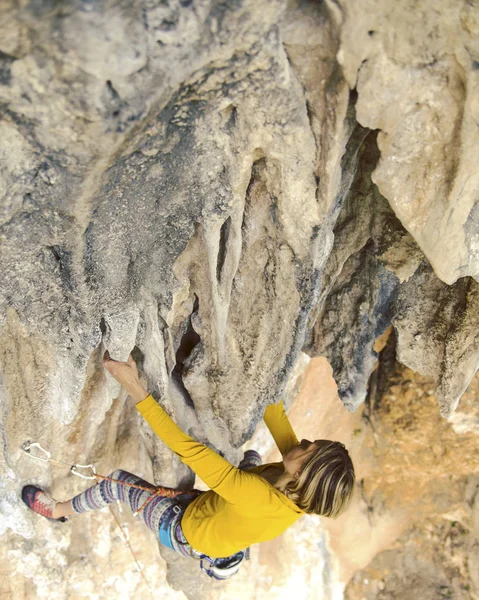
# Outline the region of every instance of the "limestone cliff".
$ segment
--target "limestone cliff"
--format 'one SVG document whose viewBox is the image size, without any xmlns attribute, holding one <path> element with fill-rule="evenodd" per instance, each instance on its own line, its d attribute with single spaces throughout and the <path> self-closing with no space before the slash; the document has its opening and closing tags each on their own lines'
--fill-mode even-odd
<svg viewBox="0 0 479 600">
<path fill-rule="evenodd" d="M 109 525 L 97 514 L 85 525 L 74 522 L 68 530 L 40 522 L 25 510 L 17 494 L 26 481 L 36 481 L 62 497 L 80 490 L 82 484 L 42 463 L 33 463 L 20 449 L 25 441 L 39 441 L 62 461 L 93 462 L 104 472 L 120 465 L 167 485 L 192 485 L 192 476 L 151 433 L 115 383 L 104 375 L 100 360 L 104 350 L 123 360 L 134 346 L 146 385 L 186 430 L 236 461 L 268 402 L 275 401 L 284 388 L 301 350 L 330 359 L 343 403 L 353 411 L 364 400 L 376 358 L 374 341 L 392 325 L 397 337 L 397 357 L 404 365 L 436 381 L 441 415 L 450 415 L 477 369 L 479 357 L 479 229 L 477 156 L 479 147 L 479 9 L 476 1 L 332 0 L 236 0 L 34 1 L 0 3 L 0 242 L 2 273 L 0 284 L 0 526 L 14 584 L 23 590 L 19 597 L 72 598 L 102 581 L 106 594 L 116 593 L 115 542 L 105 542 Z M 133 566 L 125 589 L 131 598 L 141 587 Z M 143 559 L 152 566 L 157 560 L 156 548 Z M 93 555 L 103 562 L 102 575 L 97 574 Z M 36 583 L 34 592 L 25 583 L 30 576 Z M 46 591 L 44 572 L 55 591 Z M 152 567 L 155 583 L 163 575 Z"/>
</svg>

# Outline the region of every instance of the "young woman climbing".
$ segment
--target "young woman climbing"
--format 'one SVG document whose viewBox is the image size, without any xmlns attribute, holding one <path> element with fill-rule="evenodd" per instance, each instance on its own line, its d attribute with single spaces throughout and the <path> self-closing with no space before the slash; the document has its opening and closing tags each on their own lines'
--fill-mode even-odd
<svg viewBox="0 0 479 600">
<path fill-rule="evenodd" d="M 124 388 L 136 404 L 137 409 L 153 430 L 211 489 L 207 492 L 193 491 L 170 497 L 165 489 L 155 494 L 155 487 L 136 476 L 121 470 L 114 471 L 109 477 L 66 502 L 57 502 L 36 486 L 23 487 L 22 495 L 24 502 L 34 511 L 50 519 L 63 520 L 68 516 L 98 509 L 117 500 L 128 503 L 134 512 L 138 511 L 145 524 L 157 535 L 162 544 L 186 556 L 198 557 L 204 555 L 214 558 L 229 557 L 252 544 L 273 539 L 284 531 L 305 513 L 313 513 L 327 517 L 337 517 L 347 506 L 352 496 L 355 478 L 353 464 L 343 444 L 328 440 L 298 441 L 281 403 L 267 406 L 264 419 L 283 457 L 283 461 L 259 466 L 259 455 L 253 451 L 247 452 L 238 469 L 207 446 L 195 441 L 180 429 L 141 384 L 134 359 L 130 356 L 127 362 L 114 361 L 106 352 L 103 365 Z"/>
</svg>

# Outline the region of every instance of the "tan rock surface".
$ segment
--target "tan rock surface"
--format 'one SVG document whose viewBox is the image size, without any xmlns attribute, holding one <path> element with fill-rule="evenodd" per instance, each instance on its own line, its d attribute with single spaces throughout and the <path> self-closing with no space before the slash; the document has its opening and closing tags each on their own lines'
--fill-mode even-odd
<svg viewBox="0 0 479 600">
<path fill-rule="evenodd" d="M 305 583 L 321 570 L 320 585 L 299 587 L 304 598 L 342 598 L 342 587 L 349 581 L 345 597 L 349 600 L 404 600 L 410 597 L 467 599 L 477 596 L 477 551 L 476 508 L 479 478 L 479 427 L 457 431 L 452 417 L 448 422 L 436 414 L 432 381 L 399 367 L 385 389 L 372 388 L 368 406 L 352 415 L 345 412 L 339 400 L 330 367 L 323 358 L 311 360 L 303 376 L 301 390 L 289 414 L 296 431 L 303 437 L 336 439 L 346 444 L 354 461 L 358 483 L 353 503 L 345 515 L 335 520 L 311 518 L 308 524 L 311 575 L 303 575 Z M 288 546 L 299 547 L 304 540 L 292 530 L 289 535 L 261 546 L 260 552 L 279 572 L 279 578 L 294 579 L 294 570 L 304 568 L 299 557 L 285 568 L 278 559 Z M 478 415 L 479 377 L 471 382 L 460 406 L 460 413 L 475 419 Z M 386 366 L 382 360 L 378 368 L 378 381 L 384 378 Z"/>
<path fill-rule="evenodd" d="M 363 126 L 380 130 L 377 142 L 382 155 L 373 176 L 373 180 L 407 230 L 411 233 L 441 279 L 450 284 L 465 275 L 478 276 L 477 231 L 477 205 L 479 177 L 473 150 L 479 139 L 477 124 L 479 105 L 477 101 L 479 81 L 477 68 L 471 68 L 477 61 L 479 49 L 477 41 L 477 4 L 473 2 L 390 2 L 386 0 L 369 0 L 365 2 L 347 2 L 342 5 L 341 49 L 338 56 L 348 83 L 358 90 L 357 119 Z M 469 239 L 468 230 L 476 232 Z"/>
</svg>

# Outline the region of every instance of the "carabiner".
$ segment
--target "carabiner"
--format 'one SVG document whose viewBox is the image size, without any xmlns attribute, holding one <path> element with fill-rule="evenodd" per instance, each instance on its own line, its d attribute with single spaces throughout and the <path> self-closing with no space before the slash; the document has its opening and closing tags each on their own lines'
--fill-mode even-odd
<svg viewBox="0 0 479 600">
<path fill-rule="evenodd" d="M 211 577 L 213 577 L 213 572 L 212 574 L 211 568 L 214 564 L 214 560 L 210 557 L 206 555 L 202 555 L 200 558 L 200 569 L 206 573 Z M 204 559 L 210 563 L 209 567 L 205 567 L 203 563 Z"/>
<path fill-rule="evenodd" d="M 40 444 L 35 442 L 36 443 L 25 442 L 22 446 L 22 450 L 32 458 L 44 462 L 49 462 L 51 458 L 51 453 L 46 450 L 42 448 Z M 38 448 L 39 451 L 44 453 L 44 456 L 36 456 L 30 452 L 33 447 Z"/>
<path fill-rule="evenodd" d="M 95 480 L 97 479 L 96 474 L 96 469 L 94 465 L 93 464 L 85 465 L 75 464 L 71 466 L 70 471 L 75 475 L 79 477 L 84 479 Z M 93 475 L 89 476 L 83 474 L 78 471 L 78 469 L 91 469 Z"/>
</svg>

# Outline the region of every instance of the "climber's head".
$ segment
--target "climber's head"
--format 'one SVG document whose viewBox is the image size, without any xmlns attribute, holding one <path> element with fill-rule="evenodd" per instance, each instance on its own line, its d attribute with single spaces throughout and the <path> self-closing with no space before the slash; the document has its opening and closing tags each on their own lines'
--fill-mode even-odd
<svg viewBox="0 0 479 600">
<path fill-rule="evenodd" d="M 335 518 L 346 509 L 352 497 L 355 480 L 354 468 L 348 452 L 344 445 L 338 442 L 327 440 L 318 440 L 313 443 L 303 439 L 301 444 L 293 448 L 283 459 L 285 471 L 291 478 L 287 483 L 284 492 L 295 504 L 305 512 Z"/>
</svg>

